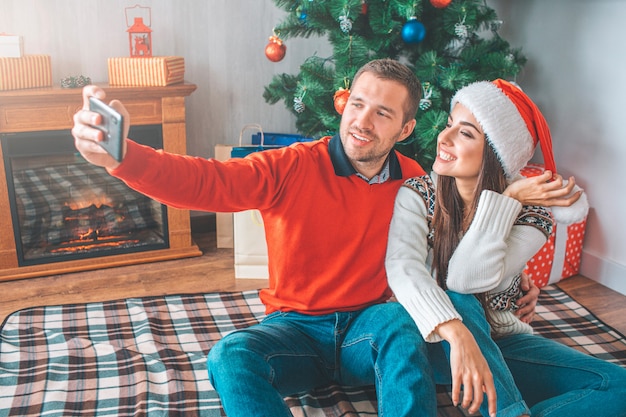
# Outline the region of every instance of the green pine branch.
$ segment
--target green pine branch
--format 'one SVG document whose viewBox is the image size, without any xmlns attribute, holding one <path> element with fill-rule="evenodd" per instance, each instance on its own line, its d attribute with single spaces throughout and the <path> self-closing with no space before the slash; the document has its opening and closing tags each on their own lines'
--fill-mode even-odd
<svg viewBox="0 0 626 417">
<path fill-rule="evenodd" d="M 362 0 L 325 1 L 321 0 L 274 0 L 276 6 L 287 12 L 287 16 L 275 26 L 275 33 L 283 39 L 316 36 L 326 37 L 333 49 L 331 56 L 307 58 L 296 75 L 280 74 L 274 76 L 264 92 L 266 102 L 273 104 L 283 101 L 287 109 L 296 116 L 296 127 L 300 133 L 315 138 L 335 133 L 339 129 L 340 118 L 332 104 L 335 90 L 348 87 L 357 69 L 372 59 L 387 57 L 401 60 L 411 67 L 424 86 L 424 99 L 416 116 L 417 122 L 414 134 L 397 147 L 399 151 L 416 159 L 428 170 L 435 156 L 437 135 L 446 123 L 451 98 L 456 90 L 471 82 L 499 78 L 514 79 L 527 61 L 521 50 L 512 48 L 497 32 L 501 24 L 494 10 L 488 7 L 483 0 L 453 0 L 448 7 L 441 9 L 433 7 L 428 0 L 367 0 L 367 13 L 363 13 Z M 426 30 L 426 38 L 419 44 L 407 43 L 402 40 L 402 28 L 413 15 L 423 24 Z"/>
</svg>

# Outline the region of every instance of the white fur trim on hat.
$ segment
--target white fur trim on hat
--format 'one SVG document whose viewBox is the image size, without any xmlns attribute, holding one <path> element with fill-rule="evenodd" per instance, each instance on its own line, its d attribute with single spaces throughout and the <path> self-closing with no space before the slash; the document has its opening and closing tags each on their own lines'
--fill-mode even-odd
<svg viewBox="0 0 626 417">
<path fill-rule="evenodd" d="M 532 157 L 535 148 L 533 139 L 524 120 L 514 104 L 503 91 L 490 81 L 480 81 L 468 85 L 459 90 L 451 100 L 451 110 L 457 102 L 464 105 L 474 116 L 486 135 L 488 140 L 502 164 L 507 178 L 511 179 L 515 177 Z"/>
</svg>

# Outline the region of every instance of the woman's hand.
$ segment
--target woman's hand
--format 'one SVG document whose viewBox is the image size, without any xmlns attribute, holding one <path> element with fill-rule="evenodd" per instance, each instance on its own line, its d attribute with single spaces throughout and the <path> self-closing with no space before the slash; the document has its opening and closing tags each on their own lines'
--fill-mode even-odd
<svg viewBox="0 0 626 417">
<path fill-rule="evenodd" d="M 463 387 L 463 400 L 461 405 L 471 413 L 477 413 L 483 401 L 483 394 L 487 395 L 489 411 L 490 416 L 496 416 L 496 391 L 493 376 L 483 355 L 472 334 L 460 320 L 452 320 L 438 326 L 436 332 L 450 344 L 450 364 L 452 376 L 452 402 L 456 406 L 459 402 L 461 387 Z"/>
<path fill-rule="evenodd" d="M 515 181 L 508 186 L 502 194 L 516 199 L 524 205 L 533 205 L 549 207 L 556 206 L 566 207 L 570 206 L 579 199 L 583 191 L 579 190 L 574 192 L 575 182 L 574 177 L 570 177 L 567 181 L 563 179 L 561 175 L 553 175 L 551 171 L 546 171 L 542 174 L 534 177 L 524 178 Z"/>
</svg>

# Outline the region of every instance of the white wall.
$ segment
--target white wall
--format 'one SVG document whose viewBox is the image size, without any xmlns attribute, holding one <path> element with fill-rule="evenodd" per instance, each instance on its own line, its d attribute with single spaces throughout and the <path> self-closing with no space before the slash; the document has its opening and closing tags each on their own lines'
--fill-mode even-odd
<svg viewBox="0 0 626 417">
<path fill-rule="evenodd" d="M 626 177 L 626 131 L 623 114 L 623 99 L 626 95 L 626 45 L 621 36 L 623 20 L 626 15 L 626 2 L 622 0 L 487 0 L 503 21 L 502 34 L 514 46 L 522 47 L 529 60 L 519 80 L 523 87 L 539 104 L 552 128 L 557 165 L 564 175 L 575 175 L 578 183 L 585 188 L 591 204 L 581 269 L 584 275 L 626 294 L 626 197 L 620 180 Z M 186 80 L 198 84 L 198 89 L 187 101 L 188 127 L 188 153 L 209 158 L 216 143 L 236 143 L 242 126 L 248 123 L 261 123 L 267 131 L 295 133 L 294 120 L 281 103 L 271 106 L 262 99 L 263 88 L 275 73 L 295 73 L 303 59 L 315 53 L 326 57 L 331 49 L 324 40 L 287 39 L 287 57 L 277 64 L 265 59 L 264 50 L 274 25 L 282 19 L 283 13 L 269 0 L 143 0 L 140 4 L 151 7 L 154 55 L 178 55 L 186 58 Z M 0 0 L 0 31 L 24 35 L 26 54 L 51 54 L 54 79 L 81 74 L 89 76 L 96 82 L 107 81 L 106 58 L 128 55 L 124 8 L 137 4 L 138 0 Z"/>
<path fill-rule="evenodd" d="M 564 176 L 574 175 L 578 183 L 585 189 L 591 206 L 583 249 L 582 274 L 626 294 L 626 188 L 622 182 L 626 175 L 626 123 L 624 99 L 626 95 L 626 46 L 623 35 L 623 22 L 626 15 L 626 2 L 622 0 L 527 0 L 521 1 L 489 0 L 504 23 L 502 28 L 504 37 L 513 45 L 522 47 L 529 60 L 520 77 L 521 85 L 538 103 L 551 126 L 557 166 Z"/>
<path fill-rule="evenodd" d="M 264 50 L 275 24 L 282 20 L 284 13 L 270 0 L 57 0 L 0 0 L 0 32 L 23 35 L 25 54 L 51 54 L 54 83 L 58 83 L 62 77 L 82 74 L 90 77 L 94 83 L 108 82 L 107 58 L 129 56 L 125 9 L 139 4 L 151 7 L 153 55 L 169 55 L 184 56 L 186 66 L 185 79 L 198 85 L 198 89 L 187 99 L 188 141 L 188 153 L 205 157 L 213 156 L 214 145 L 220 143 L 237 143 L 241 129 L 245 124 L 260 123 L 267 132 L 295 133 L 295 118 L 288 113 L 282 102 L 272 105 L 266 104 L 262 96 L 264 87 L 276 73 L 297 73 L 299 66 L 305 58 L 317 52 L 325 57 L 330 49 L 325 40 L 306 41 L 301 39 L 287 40 L 287 55 L 280 63 L 273 63 L 265 57 Z M 247 140 L 252 132 L 247 131 Z"/>
</svg>

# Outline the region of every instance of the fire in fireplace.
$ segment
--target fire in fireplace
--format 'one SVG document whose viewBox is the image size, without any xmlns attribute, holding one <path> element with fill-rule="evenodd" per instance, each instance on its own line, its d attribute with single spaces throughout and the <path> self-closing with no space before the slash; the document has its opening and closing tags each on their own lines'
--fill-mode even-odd
<svg viewBox="0 0 626 417">
<path fill-rule="evenodd" d="M 2 145 L 19 265 L 23 266 L 125 253 L 169 248 L 166 207 L 130 189 L 122 182 L 108 175 L 104 169 L 89 164 L 75 150 L 70 132 L 66 130 L 7 134 L 2 135 Z M 162 146 L 162 131 L 160 125 L 133 127 L 130 136 L 139 142 L 158 148 Z"/>
</svg>

